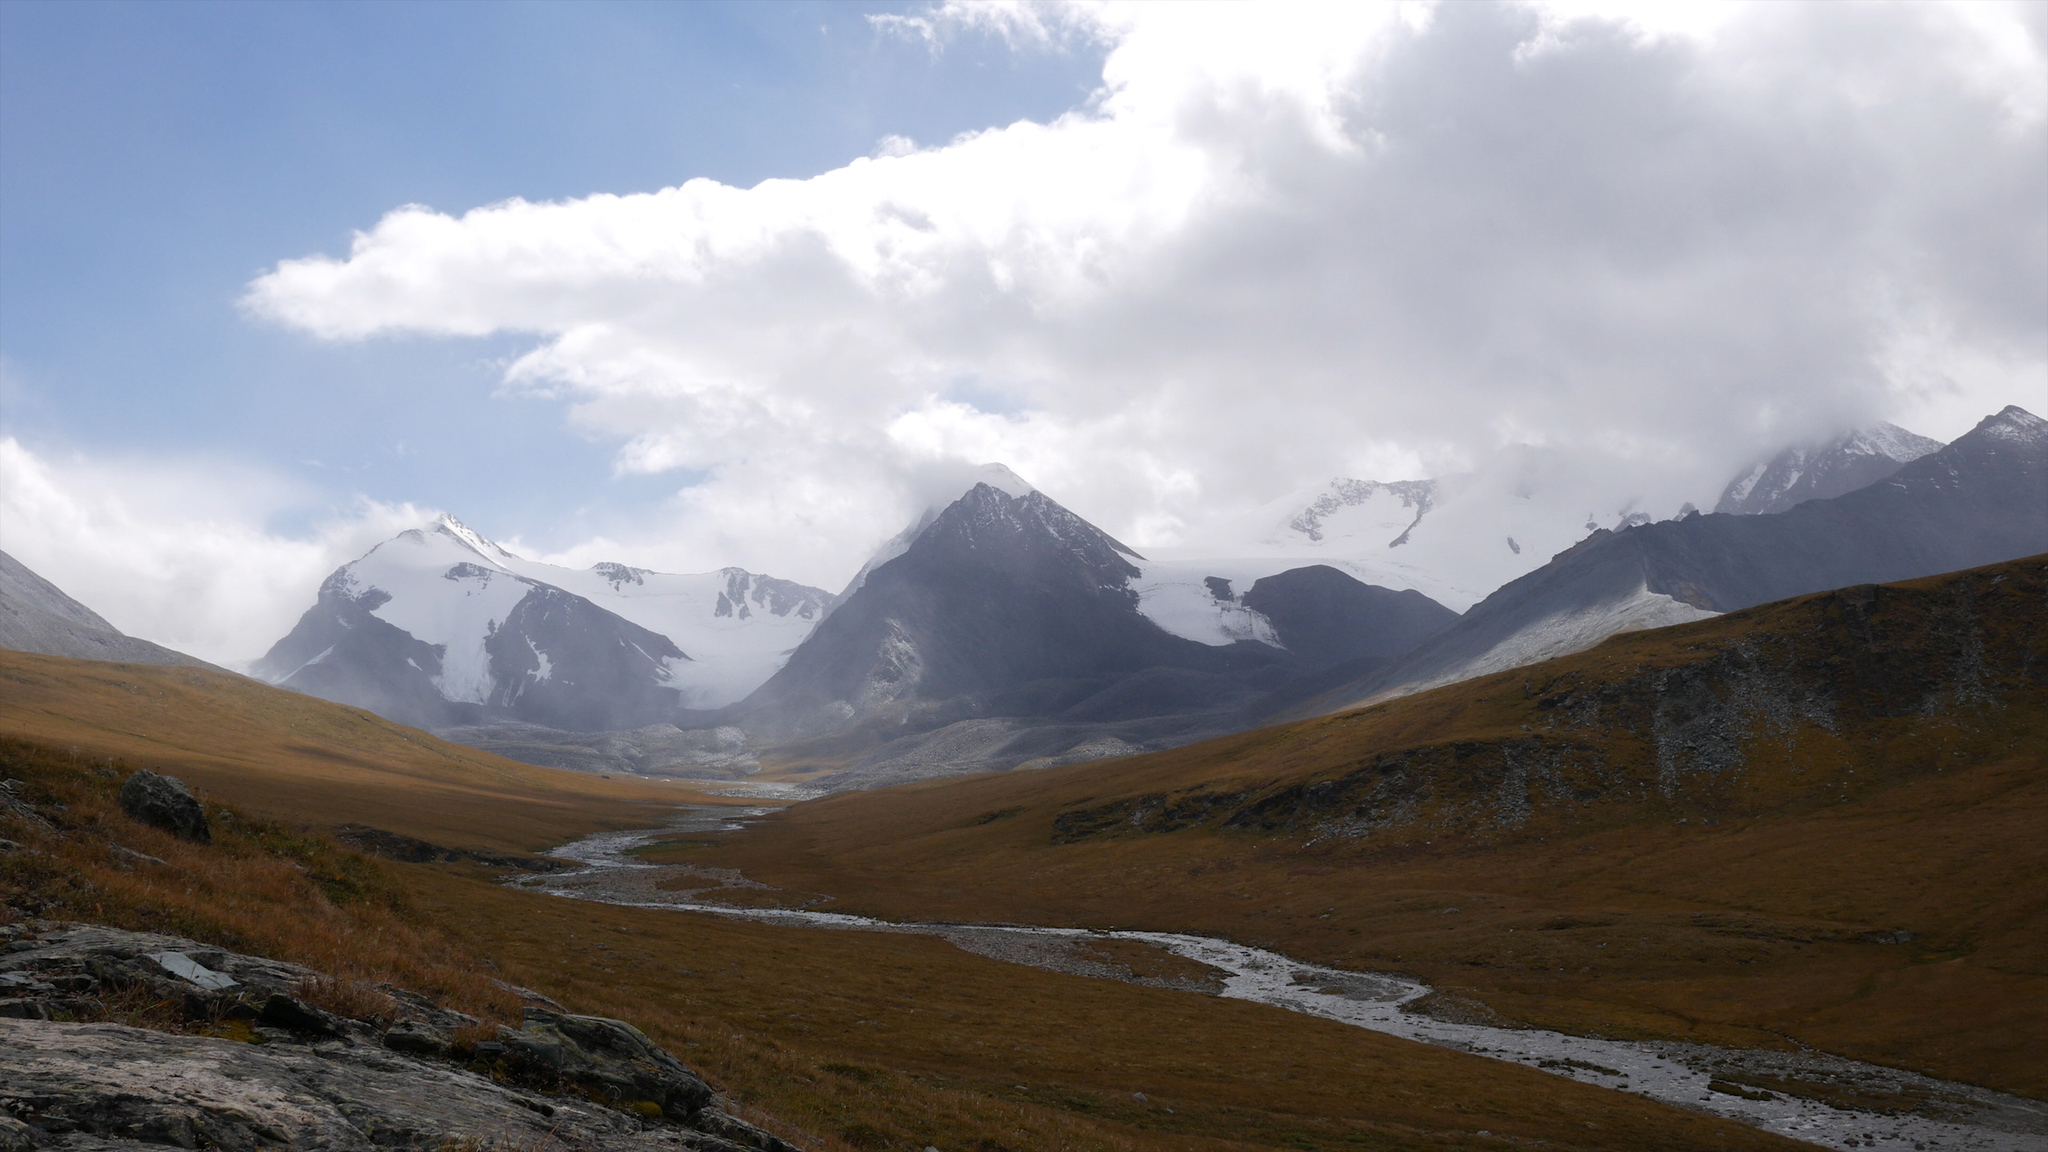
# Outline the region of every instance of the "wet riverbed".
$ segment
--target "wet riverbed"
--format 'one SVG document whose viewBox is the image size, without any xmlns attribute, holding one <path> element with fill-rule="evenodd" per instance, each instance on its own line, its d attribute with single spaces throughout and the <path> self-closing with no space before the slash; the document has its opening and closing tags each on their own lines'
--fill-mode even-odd
<svg viewBox="0 0 2048 1152">
<path fill-rule="evenodd" d="M 1230 941 L 1184 934 L 979 924 L 887 922 L 816 908 L 743 908 L 747 893 L 771 891 L 733 871 L 639 862 L 630 853 L 661 835 L 730 833 L 773 808 L 687 808 L 670 828 L 600 834 L 554 850 L 551 855 L 583 864 L 581 869 L 520 878 L 519 885 L 561 896 L 732 917 L 788 926 L 939 935 L 972 952 L 1044 968 L 1240 998 L 1531 1067 L 1737 1121 L 1824 1147 L 2029 1152 L 2048 1149 L 2048 1105 L 1912 1073 L 1810 1051 L 1778 1052 L 1678 1042 L 1619 1041 L 1447 1020 L 1419 1010 L 1433 989 L 1408 977 L 1327 968 Z M 1108 940 L 1145 943 L 1209 970 L 1207 979 L 1141 975 L 1089 947 Z M 1861 1111 L 1830 1105 L 1812 1094 L 1901 1101 L 1898 1112 Z"/>
</svg>

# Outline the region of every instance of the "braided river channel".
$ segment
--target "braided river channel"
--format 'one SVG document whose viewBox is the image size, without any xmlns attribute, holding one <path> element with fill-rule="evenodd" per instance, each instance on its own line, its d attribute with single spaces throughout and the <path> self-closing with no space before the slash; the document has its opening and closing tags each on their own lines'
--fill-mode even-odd
<svg viewBox="0 0 2048 1152">
<path fill-rule="evenodd" d="M 932 922 L 893 922 L 817 910 L 734 907 L 702 898 L 709 892 L 764 888 L 729 871 L 643 863 L 632 852 L 662 836 L 732 832 L 775 809 L 689 806 L 666 828 L 598 834 L 549 852 L 581 867 L 516 879 L 517 886 L 566 897 L 806 928 L 937 935 L 984 956 L 1079 974 L 1128 979 L 1129 973 L 1088 959 L 1075 945 L 1108 940 L 1139 941 L 1219 971 L 1221 982 L 1205 991 L 1509 1062 L 1723 1118 L 1827 1148 L 2009 1152 L 2048 1152 L 2048 1104 L 1809 1050 L 1790 1052 L 1727 1048 L 1690 1042 L 1609 1040 L 1542 1030 L 1447 1022 L 1411 1009 L 1433 989 L 1410 977 L 1330 968 L 1222 939 L 1173 933 Z M 1918 1100 L 1911 1110 L 1887 1112 L 1847 1110 L 1810 1097 L 1754 1087 L 1760 1080 L 1832 1085 L 1852 1093 Z"/>
</svg>

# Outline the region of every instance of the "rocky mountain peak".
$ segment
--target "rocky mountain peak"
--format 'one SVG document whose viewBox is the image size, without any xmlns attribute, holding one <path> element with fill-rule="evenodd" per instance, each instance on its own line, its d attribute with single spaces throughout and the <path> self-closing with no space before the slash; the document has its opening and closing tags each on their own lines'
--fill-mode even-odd
<svg viewBox="0 0 2048 1152">
<path fill-rule="evenodd" d="M 1036 493 L 1036 489 L 1004 464 L 988 463 L 970 469 L 964 480 L 956 475 L 937 486 L 920 515 L 901 532 L 882 544 L 828 607 L 828 612 L 851 598 L 863 585 L 875 569 L 904 554 L 945 511 L 965 498 L 977 488 L 987 487 L 1006 496 L 1020 498 Z"/>
<path fill-rule="evenodd" d="M 1808 500 L 1832 498 L 1882 480 L 1907 464 L 1941 449 L 1941 443 L 1892 424 L 1882 423 L 1851 431 L 1827 441 L 1787 447 L 1769 460 L 1753 465 L 1728 483 L 1714 510 L 1731 514 L 1776 514 Z"/>
<path fill-rule="evenodd" d="M 926 555 L 939 550 L 973 554 L 983 562 L 1009 562 L 1041 567 L 1054 557 L 1065 557 L 1097 577 L 1099 585 L 1121 587 L 1139 572 L 1130 562 L 1144 557 L 1036 490 L 1017 496 L 986 483 L 977 483 L 938 516 L 906 551 L 906 555 Z"/>
<path fill-rule="evenodd" d="M 1987 438 L 2017 444 L 2039 445 L 2048 442 L 2048 421 L 2018 406 L 2008 406 L 1999 412 L 1984 419 L 1972 431 L 1971 435 L 1981 435 Z"/>
<path fill-rule="evenodd" d="M 428 527 L 428 531 L 450 538 L 495 565 L 504 566 L 517 562 L 519 558 L 466 525 L 450 513 L 440 513 Z"/>
</svg>

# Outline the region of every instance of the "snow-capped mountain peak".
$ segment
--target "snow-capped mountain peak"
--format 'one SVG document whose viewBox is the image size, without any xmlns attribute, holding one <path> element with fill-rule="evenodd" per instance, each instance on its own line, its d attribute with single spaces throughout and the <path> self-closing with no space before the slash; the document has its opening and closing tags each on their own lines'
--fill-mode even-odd
<svg viewBox="0 0 2048 1152">
<path fill-rule="evenodd" d="M 677 576 L 608 561 L 578 570 L 522 558 L 446 514 L 383 542 L 327 578 L 314 609 L 257 666 L 265 678 L 417 723 L 445 723 L 465 706 L 559 727 L 631 726 L 672 715 L 680 707 L 715 708 L 739 699 L 768 678 L 822 616 L 828 597 L 818 589 L 734 568 Z"/>
<path fill-rule="evenodd" d="M 473 551 L 492 564 L 509 569 L 511 565 L 519 563 L 519 558 L 502 547 L 468 527 L 452 514 L 440 513 L 427 527 L 428 531 L 449 537 Z"/>
<path fill-rule="evenodd" d="M 1403 514 L 1413 513 L 1385 545 L 1390 548 L 1407 543 L 1413 529 L 1432 508 L 1437 484 L 1432 480 L 1382 482 L 1339 477 L 1333 479 L 1326 489 L 1287 522 L 1286 528 L 1314 543 L 1324 542 L 1327 529 L 1341 533 L 1348 528 L 1352 534 L 1366 531 L 1369 525 L 1361 522 L 1371 516 L 1357 514 L 1374 505 L 1398 520 Z M 1383 529 L 1392 525 L 1378 522 L 1388 518 L 1384 515 L 1371 520 L 1370 526 Z M 1397 500 L 1400 513 L 1391 512 Z"/>
<path fill-rule="evenodd" d="M 1469 607 L 1506 582 L 1536 568 L 1598 529 L 1620 530 L 1671 514 L 1656 500 L 1617 486 L 1613 473 L 1579 454 L 1551 448 L 1512 444 L 1476 462 L 1472 469 L 1425 479 L 1385 481 L 1342 477 L 1288 494 L 1243 513 L 1192 527 L 1183 543 L 1147 550 L 1160 563 L 1147 566 L 1147 584 L 1181 603 L 1176 620 L 1205 608 L 1204 580 L 1210 576 L 1231 580 L 1237 588 L 1301 565 L 1329 565 L 1364 583 L 1399 590 L 1409 588 L 1457 611 Z"/>
<path fill-rule="evenodd" d="M 1941 443 L 1886 422 L 1851 431 L 1826 442 L 1789 446 L 1770 459 L 1753 465 L 1728 483 L 1715 511 L 1733 514 L 1765 514 L 1781 512 L 1806 500 L 1835 497 L 1885 478 L 1906 464 L 1941 448 Z"/>
<path fill-rule="evenodd" d="M 2037 445 L 2048 441 L 2048 421 L 2017 406 L 2008 406 L 1996 414 L 1988 417 L 1974 430 L 1990 438 L 2012 444 Z"/>
<path fill-rule="evenodd" d="M 1037 489 L 1004 464 L 993 462 L 978 466 L 975 470 L 972 482 L 958 494 L 963 496 L 975 486 L 985 484 L 1009 496 L 1020 498 L 1036 493 Z"/>
</svg>

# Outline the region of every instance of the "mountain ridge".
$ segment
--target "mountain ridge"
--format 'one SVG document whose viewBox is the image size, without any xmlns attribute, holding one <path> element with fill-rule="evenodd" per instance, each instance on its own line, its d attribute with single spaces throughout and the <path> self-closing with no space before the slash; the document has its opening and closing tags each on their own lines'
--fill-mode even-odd
<svg viewBox="0 0 2048 1152">
<path fill-rule="evenodd" d="M 1970 568 L 2048 549 L 2048 422 L 2011 405 L 1942 449 L 1904 465 L 1884 479 L 1841 496 L 1804 501 L 1783 512 L 1763 515 L 1703 514 L 1615 531 L 1598 530 L 1539 569 L 1506 585 L 1439 634 L 1370 677 L 1320 698 L 1308 708 L 1334 710 L 1400 692 L 1411 692 L 1581 649 L 1617 631 L 1671 624 L 1834 587 L 1910 579 Z"/>
<path fill-rule="evenodd" d="M 513 722 L 571 731 L 629 730 L 684 719 L 687 704 L 722 704 L 736 680 L 747 688 L 765 676 L 825 608 L 823 591 L 734 568 L 683 577 L 607 562 L 578 571 L 523 559 L 445 514 L 423 527 L 405 530 L 323 580 L 315 606 L 253 667 L 267 681 L 369 709 L 426 728 Z M 678 645 L 671 632 L 683 632 L 696 652 Z"/>
<path fill-rule="evenodd" d="M 1760 462 L 1729 482 L 1714 510 L 1719 513 L 1762 514 L 1781 512 L 1806 500 L 1843 495 L 1887 477 L 1906 464 L 1942 448 L 1942 443 L 1883 421 L 1870 427 L 1851 431 L 1826 442 L 1788 447 L 1767 461 Z"/>
</svg>

